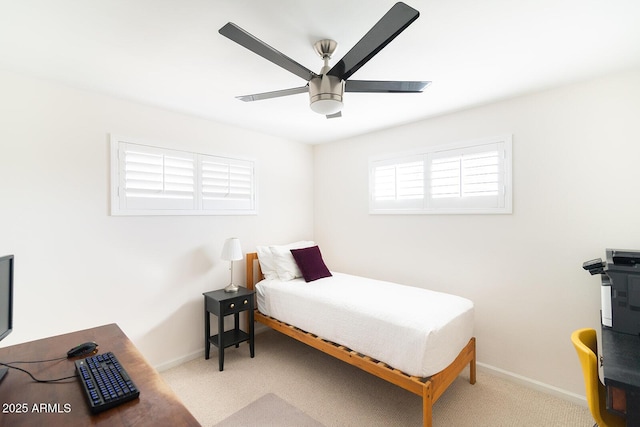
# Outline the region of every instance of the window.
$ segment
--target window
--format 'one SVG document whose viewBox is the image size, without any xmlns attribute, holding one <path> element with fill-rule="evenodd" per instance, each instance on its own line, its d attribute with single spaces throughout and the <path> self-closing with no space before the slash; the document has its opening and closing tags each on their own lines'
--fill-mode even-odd
<svg viewBox="0 0 640 427">
<path fill-rule="evenodd" d="M 424 161 L 420 158 L 410 158 L 404 158 L 391 159 L 379 162 L 372 170 L 373 190 L 373 199 L 377 207 L 381 209 L 418 209 L 422 207 L 424 198 Z"/>
<path fill-rule="evenodd" d="M 111 136 L 111 184 L 112 188 L 111 201 L 111 215 L 205 215 L 228 214 L 256 214 L 255 167 L 254 161 L 201 154 L 155 147 L 134 142 L 129 139 Z"/>
<path fill-rule="evenodd" d="M 254 200 L 254 167 L 252 162 L 227 158 L 208 156 L 200 156 L 199 163 L 202 180 L 202 204 L 204 210 L 215 210 L 221 205 L 226 205 L 226 209 L 241 210 L 253 210 Z"/>
<path fill-rule="evenodd" d="M 411 153 L 374 158 L 370 160 L 370 213 L 512 213 L 511 194 L 511 151 L 512 141 L 510 135 L 477 141 L 425 148 Z"/>
</svg>

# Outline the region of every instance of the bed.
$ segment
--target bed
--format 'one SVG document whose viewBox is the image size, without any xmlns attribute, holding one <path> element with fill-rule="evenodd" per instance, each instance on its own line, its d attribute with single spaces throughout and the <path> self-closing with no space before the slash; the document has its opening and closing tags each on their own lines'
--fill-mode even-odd
<svg viewBox="0 0 640 427">
<path fill-rule="evenodd" d="M 473 335 L 473 304 L 465 299 L 447 294 L 332 272 L 311 281 L 293 274 L 282 281 L 277 275 L 263 274 L 257 253 L 247 253 L 246 258 L 247 289 L 256 290 L 257 306 L 253 319 L 273 329 L 422 397 L 423 403 L 423 426 L 432 426 L 432 406 L 462 371 L 468 366 L 470 383 L 476 383 L 476 344 Z M 432 303 L 420 301 L 422 292 L 436 299 Z M 341 304 L 336 304 L 330 297 L 332 288 L 340 297 Z M 384 295 L 383 299 L 370 298 L 371 290 Z M 370 336 L 364 328 L 378 332 Z M 280 255 L 289 256 L 286 248 Z M 421 330 L 426 323 L 428 332 Z M 395 328 L 403 328 L 400 334 Z M 426 313 L 437 313 L 430 317 Z"/>
</svg>

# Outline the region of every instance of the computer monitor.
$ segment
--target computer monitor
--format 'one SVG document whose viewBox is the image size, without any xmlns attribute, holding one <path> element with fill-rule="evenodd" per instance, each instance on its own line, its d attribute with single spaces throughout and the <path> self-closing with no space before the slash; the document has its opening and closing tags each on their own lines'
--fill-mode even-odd
<svg viewBox="0 0 640 427">
<path fill-rule="evenodd" d="M 11 333 L 13 326 L 13 288 L 14 266 L 14 255 L 0 256 L 0 340 L 1 340 Z M 8 369 L 9 368 L 3 367 L 0 370 L 0 380 L 4 377 Z"/>
<path fill-rule="evenodd" d="M 14 255 L 8 255 L 6 256 L 0 257 L 0 340 L 4 339 L 12 330 L 13 326 L 13 283 L 14 261 Z"/>
</svg>

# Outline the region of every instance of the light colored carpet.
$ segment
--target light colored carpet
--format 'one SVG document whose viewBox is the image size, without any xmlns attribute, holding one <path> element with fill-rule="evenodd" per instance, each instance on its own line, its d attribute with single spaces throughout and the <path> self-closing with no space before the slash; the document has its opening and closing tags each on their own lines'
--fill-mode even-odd
<svg viewBox="0 0 640 427">
<path fill-rule="evenodd" d="M 420 426 L 422 422 L 422 402 L 420 397 L 362 371 L 272 330 L 256 334 L 255 358 L 250 358 L 247 344 L 226 349 L 224 371 L 218 371 L 217 350 L 212 346 L 211 359 L 199 358 L 161 373 L 165 379 L 201 424 L 208 427 L 215 425 L 268 393 L 272 393 L 328 427 L 341 426 Z M 587 408 L 488 374 L 479 369 L 475 386 L 468 383 L 468 372 L 463 372 L 433 407 L 433 423 L 435 427 L 515 427 L 583 427 L 590 427 L 594 424 Z"/>
<path fill-rule="evenodd" d="M 255 426 L 272 427 L 323 427 L 323 425 L 292 405 L 283 400 L 279 397 L 272 393 L 268 393 L 214 426 L 217 427 L 251 427 Z"/>
</svg>

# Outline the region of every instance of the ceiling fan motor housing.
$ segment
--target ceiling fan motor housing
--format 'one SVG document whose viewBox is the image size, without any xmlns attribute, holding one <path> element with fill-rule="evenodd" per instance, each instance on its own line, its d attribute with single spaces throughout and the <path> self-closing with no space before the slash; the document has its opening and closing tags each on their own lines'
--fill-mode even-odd
<svg viewBox="0 0 640 427">
<path fill-rule="evenodd" d="M 324 74 L 320 77 L 312 78 L 309 82 L 310 107 L 315 112 L 324 115 L 329 115 L 337 113 L 342 110 L 345 81 L 337 77 Z"/>
</svg>

